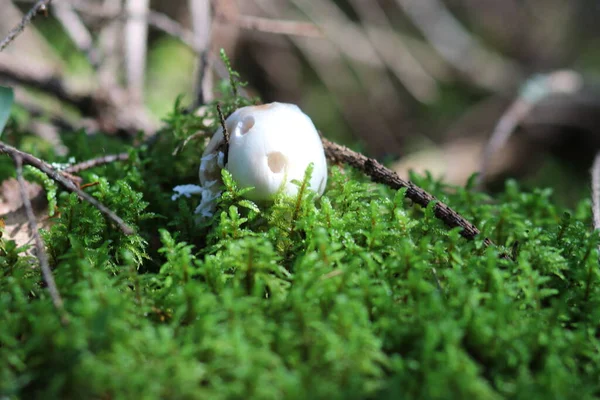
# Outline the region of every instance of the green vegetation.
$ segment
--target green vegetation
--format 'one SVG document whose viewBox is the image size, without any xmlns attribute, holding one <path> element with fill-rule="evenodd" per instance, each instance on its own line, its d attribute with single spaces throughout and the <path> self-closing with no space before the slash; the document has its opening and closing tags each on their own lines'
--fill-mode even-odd
<svg viewBox="0 0 600 400">
<path fill-rule="evenodd" d="M 272 206 L 245 201 L 232 179 L 224 173 L 226 189 L 213 220 L 199 226 L 193 220 L 198 198 L 171 199 L 173 185 L 197 182 L 197 170 L 204 141 L 195 139 L 173 157 L 173 151 L 199 129 L 214 130 L 214 106 L 204 118 L 186 114 L 178 101 L 155 142 L 135 149 L 111 138 L 80 133 L 63 138 L 71 153 L 57 158 L 40 139 L 14 133 L 20 128 L 12 121 L 5 132 L 10 143 L 57 163 L 84 159 L 129 148 L 131 159 L 81 173 L 85 183 L 99 183 L 86 189 L 136 229 L 136 235 L 125 236 L 90 205 L 63 191 L 49 190 L 58 207 L 53 225 L 44 235 L 51 265 L 70 320 L 62 324 L 30 255 L 7 239 L 0 240 L 0 399 L 126 399 L 254 398 L 258 399 L 451 398 L 588 398 L 600 396 L 600 375 L 598 235 L 590 231 L 590 201 L 584 200 L 572 211 L 554 206 L 551 190 L 523 191 L 516 182 L 508 181 L 504 192 L 493 198 L 470 188 L 449 187 L 428 177 L 413 176 L 413 180 L 478 225 L 500 248 L 484 248 L 481 242 L 469 242 L 434 218 L 432 206 L 425 209 L 410 205 L 403 194 L 373 183 L 356 171 L 331 165 L 328 189 L 321 199 L 302 189 L 296 199 L 278 198 Z M 9 158 L 0 160 L 0 179 L 15 175 Z M 225 95 L 224 110 L 229 110 L 243 100 Z M 515 255 L 514 261 L 498 257 L 505 249 Z M 237 83 L 223 83 L 224 93 Z"/>
</svg>

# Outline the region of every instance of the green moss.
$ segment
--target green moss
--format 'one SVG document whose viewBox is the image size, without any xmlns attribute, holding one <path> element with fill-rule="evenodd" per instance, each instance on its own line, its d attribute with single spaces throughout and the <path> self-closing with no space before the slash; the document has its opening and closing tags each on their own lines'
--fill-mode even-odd
<svg viewBox="0 0 600 400">
<path fill-rule="evenodd" d="M 131 150 L 131 160 L 82 173 L 85 182 L 98 182 L 88 190 L 133 226 L 137 234 L 126 237 L 91 206 L 64 192 L 58 192 L 55 224 L 44 235 L 55 278 L 69 316 L 69 325 L 62 325 L 32 259 L 10 241 L 0 239 L 0 398 L 111 398 L 191 398 L 329 398 L 591 398 L 600 396 L 600 375 L 598 234 L 591 232 L 589 201 L 583 200 L 573 211 L 557 206 L 549 189 L 522 190 L 516 182 L 508 181 L 504 192 L 493 198 L 466 188 L 449 187 L 426 176 L 413 176 L 413 180 L 477 224 L 500 247 L 484 249 L 480 241 L 469 242 L 434 218 L 433 209 L 413 206 L 400 191 L 376 185 L 351 168 L 330 167 L 328 189 L 321 199 L 301 187 L 297 199 L 277 198 L 272 206 L 246 201 L 230 176 L 224 173 L 225 191 L 214 219 L 195 225 L 193 212 L 198 199 L 170 200 L 174 184 L 195 183 L 203 140 L 192 141 L 174 157 L 173 150 L 198 129 L 214 130 L 214 108 L 206 118 L 185 114 L 178 103 L 154 144 Z M 129 148 L 105 138 L 104 146 L 81 146 L 77 134 L 67 143 L 73 158 L 84 159 L 113 148 Z M 515 261 L 499 258 L 500 251 L 515 253 Z M 236 100 L 226 97 L 220 99 L 227 108 Z"/>
</svg>

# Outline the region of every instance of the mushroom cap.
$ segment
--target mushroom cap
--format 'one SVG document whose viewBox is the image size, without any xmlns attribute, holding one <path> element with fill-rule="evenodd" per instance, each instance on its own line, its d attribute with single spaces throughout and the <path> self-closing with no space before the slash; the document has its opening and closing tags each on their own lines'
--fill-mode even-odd
<svg viewBox="0 0 600 400">
<path fill-rule="evenodd" d="M 297 105 L 275 102 L 268 104 L 244 107 L 237 110 L 228 117 L 225 124 L 230 135 L 228 161 L 225 166 L 240 187 L 255 187 L 245 196 L 252 200 L 270 200 L 281 189 L 286 195 L 294 196 L 299 188 L 291 180 L 302 181 L 307 168 L 311 162 L 314 166 L 310 182 L 310 189 L 320 194 L 324 192 L 327 180 L 327 164 L 321 140 L 317 131 L 310 118 L 300 110 Z M 218 150 L 224 139 L 222 127 L 215 132 L 204 152 L 200 168 L 200 181 L 202 186 L 213 181 L 220 180 L 220 170 Z"/>
</svg>

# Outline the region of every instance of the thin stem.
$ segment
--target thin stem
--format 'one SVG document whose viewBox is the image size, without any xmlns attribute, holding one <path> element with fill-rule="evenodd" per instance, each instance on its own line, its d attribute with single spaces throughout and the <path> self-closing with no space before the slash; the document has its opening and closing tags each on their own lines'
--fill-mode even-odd
<svg viewBox="0 0 600 400">
<path fill-rule="evenodd" d="M 24 31 L 25 28 L 37 14 L 41 11 L 47 11 L 48 6 L 52 0 L 39 0 L 30 10 L 23 18 L 20 23 L 11 30 L 8 34 L 0 43 L 0 52 L 1 52 Z"/>
<path fill-rule="evenodd" d="M 93 205 L 95 207 L 108 218 L 117 224 L 124 234 L 129 235 L 134 233 L 134 230 L 125 223 L 122 219 L 96 199 L 90 195 L 84 192 L 60 172 L 55 169 L 45 162 L 37 158 L 30 154 L 20 151 L 15 148 L 4 143 L 0 142 L 0 152 L 8 155 L 14 159 L 19 156 L 23 163 L 32 166 L 43 172 L 71 192 L 76 193 L 79 197 Z"/>
<path fill-rule="evenodd" d="M 38 230 L 36 218 L 25 186 L 25 182 L 23 176 L 23 158 L 18 152 L 11 155 L 15 163 L 17 179 L 19 186 L 20 192 L 31 232 L 35 243 L 36 251 L 36 255 L 39 261 L 40 266 L 43 278 L 55 308 L 60 312 L 63 323 L 67 323 L 66 315 L 64 309 L 64 304 L 57 287 L 51 270 L 49 265 L 48 258 L 44 245 Z"/>
<path fill-rule="evenodd" d="M 84 161 L 73 165 L 64 169 L 63 172 L 66 172 L 70 174 L 78 174 L 79 172 L 99 166 L 112 163 L 118 161 L 125 161 L 129 159 L 129 153 L 120 153 L 118 154 L 108 155 Z"/>
</svg>

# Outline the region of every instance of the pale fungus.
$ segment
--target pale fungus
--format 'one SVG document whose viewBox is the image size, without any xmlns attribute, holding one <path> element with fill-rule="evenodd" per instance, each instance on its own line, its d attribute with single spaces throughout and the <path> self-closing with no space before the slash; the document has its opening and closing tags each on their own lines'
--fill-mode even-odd
<svg viewBox="0 0 600 400">
<path fill-rule="evenodd" d="M 324 192 L 327 181 L 327 167 L 325 155 L 320 136 L 310 118 L 295 105 L 275 102 L 268 104 L 239 108 L 226 119 L 225 125 L 229 135 L 229 144 L 227 158 L 223 152 L 225 139 L 222 126 L 216 131 L 203 153 L 199 170 L 200 186 L 191 191 L 175 189 L 179 194 L 173 197 L 195 193 L 201 194 L 202 200 L 195 213 L 205 216 L 213 215 L 215 201 L 220 195 L 222 168 L 227 169 L 240 188 L 254 187 L 244 196 L 253 201 L 269 201 L 279 192 L 289 196 L 297 195 L 298 187 L 292 180 L 302 181 L 308 166 L 312 163 L 313 169 L 308 188 L 319 194 Z"/>
</svg>

